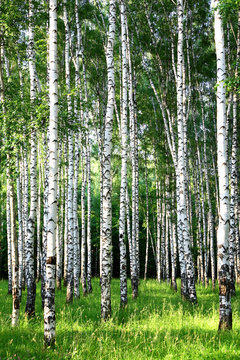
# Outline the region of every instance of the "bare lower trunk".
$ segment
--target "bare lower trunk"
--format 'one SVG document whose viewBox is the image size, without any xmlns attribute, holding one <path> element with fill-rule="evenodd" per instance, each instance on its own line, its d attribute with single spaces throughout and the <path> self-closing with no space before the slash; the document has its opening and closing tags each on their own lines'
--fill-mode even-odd
<svg viewBox="0 0 240 360">
<path fill-rule="evenodd" d="M 16 230 L 15 204 L 14 186 L 12 177 L 11 176 L 11 172 L 9 171 L 8 175 L 10 178 L 10 182 L 9 186 L 10 190 L 10 209 L 11 217 L 10 215 L 11 229 L 11 244 L 12 266 L 12 297 L 13 301 L 12 312 L 12 326 L 14 327 L 18 325 L 19 313 L 20 309 L 19 286 L 19 275 L 18 252 L 18 246 Z"/>
<path fill-rule="evenodd" d="M 9 180 L 7 180 L 7 197 L 6 208 L 7 228 L 7 239 L 8 259 L 8 294 L 12 294 L 12 258 L 11 239 L 11 219 L 10 200 L 10 187 Z"/>
</svg>

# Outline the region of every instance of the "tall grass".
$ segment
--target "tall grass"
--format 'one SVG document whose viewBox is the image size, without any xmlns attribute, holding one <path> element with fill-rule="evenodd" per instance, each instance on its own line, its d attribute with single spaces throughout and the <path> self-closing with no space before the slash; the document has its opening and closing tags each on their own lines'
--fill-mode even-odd
<svg viewBox="0 0 240 360">
<path fill-rule="evenodd" d="M 100 318 L 100 292 L 99 279 L 93 279 L 93 293 L 86 297 L 82 297 L 68 306 L 65 302 L 65 289 L 56 292 L 56 315 L 57 327 L 56 331 L 57 341 L 54 349 L 45 349 L 43 339 L 43 313 L 41 308 L 40 283 L 37 287 L 36 310 L 36 317 L 30 320 L 25 319 L 24 314 L 26 299 L 26 293 L 24 293 L 21 305 L 20 324 L 16 329 L 11 328 L 11 309 L 12 303 L 11 296 L 7 294 L 7 281 L 0 281 L 0 359 L 32 359 L 36 360 L 49 359 L 84 359 L 88 360 L 97 359 L 122 360 L 169 359 L 240 359 L 240 302 L 238 297 L 239 289 L 237 289 L 237 296 L 232 299 L 233 307 L 233 331 L 218 332 L 218 292 L 197 286 L 198 305 L 194 306 L 181 300 L 180 293 L 174 293 L 165 282 L 160 284 L 153 280 L 141 281 L 138 300 L 133 301 L 130 295 L 127 309 L 119 309 L 119 280 L 113 279 L 112 284 L 112 319 L 104 324 Z M 128 288 L 130 294 L 130 282 Z"/>
</svg>

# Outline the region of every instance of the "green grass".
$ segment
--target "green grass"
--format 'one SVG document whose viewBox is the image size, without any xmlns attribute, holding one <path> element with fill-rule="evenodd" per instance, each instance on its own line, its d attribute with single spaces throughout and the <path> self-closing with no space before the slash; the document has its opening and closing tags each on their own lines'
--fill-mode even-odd
<svg viewBox="0 0 240 360">
<path fill-rule="evenodd" d="M 166 359 L 240 359 L 240 312 L 239 289 L 237 289 L 237 296 L 232 299 L 233 309 L 233 331 L 218 332 L 218 294 L 210 289 L 205 289 L 200 286 L 197 287 L 198 301 L 198 307 L 182 301 L 179 293 L 174 293 L 167 284 L 159 284 L 154 280 L 141 281 L 138 301 L 133 301 L 130 295 L 128 306 L 125 310 L 119 309 L 119 280 L 113 279 L 112 284 L 112 319 L 105 323 L 101 322 L 100 315 L 100 288 L 98 279 L 93 279 L 93 293 L 84 298 L 82 297 L 67 306 L 65 302 L 65 289 L 56 292 L 56 318 L 57 322 L 56 335 L 56 345 L 54 349 L 45 349 L 43 339 L 43 318 L 40 295 L 40 283 L 37 287 L 36 314 L 34 319 L 28 320 L 24 318 L 24 309 L 26 301 L 26 292 L 24 293 L 21 305 L 20 326 L 16 329 L 11 328 L 11 309 L 12 303 L 11 296 L 7 294 L 7 281 L 0 281 L 0 359 L 32 359 L 36 360 L 49 359 L 107 359 L 112 360 L 121 359 L 125 360 Z M 129 284 L 129 295 L 131 291 Z"/>
</svg>

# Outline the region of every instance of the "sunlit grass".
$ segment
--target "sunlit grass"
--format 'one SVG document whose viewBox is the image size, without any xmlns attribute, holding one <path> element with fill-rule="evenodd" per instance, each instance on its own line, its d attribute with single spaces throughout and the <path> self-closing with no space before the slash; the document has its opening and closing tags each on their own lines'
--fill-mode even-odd
<svg viewBox="0 0 240 360">
<path fill-rule="evenodd" d="M 218 332 L 218 291 L 212 292 L 211 288 L 206 289 L 200 286 L 197 287 L 198 305 L 194 306 L 181 300 L 180 294 L 172 291 L 168 284 L 159 284 L 154 280 L 141 281 L 139 292 L 139 297 L 135 302 L 130 298 L 131 291 L 129 282 L 129 300 L 127 308 L 123 310 L 119 308 L 119 280 L 112 280 L 112 319 L 105 323 L 100 320 L 100 290 L 99 279 L 93 279 L 93 293 L 85 297 L 81 297 L 68 306 L 65 301 L 65 289 L 56 292 L 57 341 L 55 349 L 45 349 L 43 339 L 43 316 L 41 306 L 40 283 L 37 288 L 36 313 L 35 318 L 30 320 L 25 319 L 24 314 L 26 299 L 26 292 L 24 293 L 21 305 L 20 324 L 17 329 L 11 329 L 11 309 L 12 303 L 11 296 L 7 295 L 7 281 L 0 281 L 0 359 L 37 359 L 91 359 L 121 359 L 125 360 L 139 359 L 240 359 L 240 338 L 239 334 L 240 326 L 240 302 L 238 298 L 239 290 L 237 288 L 237 296 L 233 298 L 233 331 Z"/>
</svg>

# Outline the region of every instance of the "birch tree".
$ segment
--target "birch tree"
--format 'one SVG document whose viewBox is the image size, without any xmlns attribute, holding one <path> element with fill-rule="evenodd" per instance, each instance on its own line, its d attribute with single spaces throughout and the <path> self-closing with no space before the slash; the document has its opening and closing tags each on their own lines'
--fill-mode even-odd
<svg viewBox="0 0 240 360">
<path fill-rule="evenodd" d="M 68 183 L 67 210 L 68 228 L 67 237 L 67 294 L 66 301 L 71 303 L 73 296 L 73 238 L 73 229 L 74 231 L 73 222 L 73 185 L 74 171 L 73 148 L 73 131 L 71 128 L 69 132 L 68 143 Z M 64 1 L 64 14 L 65 36 L 65 75 L 67 94 L 67 104 L 68 120 L 71 124 L 72 107 L 71 102 L 71 97 L 70 90 L 71 92 L 70 79 L 70 32 L 69 27 L 68 16 L 66 6 L 66 1 Z"/>
<path fill-rule="evenodd" d="M 111 164 L 112 142 L 112 137 L 113 117 L 115 93 L 114 70 L 114 64 L 113 49 L 115 34 L 116 8 L 115 0 L 110 0 L 109 17 L 109 24 L 106 54 L 108 81 L 108 93 L 107 108 L 105 120 L 104 145 L 103 152 L 103 210 L 102 219 L 103 217 L 101 240 L 102 252 L 101 267 L 100 271 L 101 275 L 101 315 L 104 320 L 107 320 L 111 315 L 111 261 L 112 239 L 112 206 L 111 202 L 112 198 Z"/>
<path fill-rule="evenodd" d="M 125 226 L 126 200 L 127 172 L 127 84 L 127 63 L 126 40 L 126 13 L 125 4 L 124 0 L 121 0 L 120 4 L 121 20 L 121 33 L 122 67 L 122 96 L 121 103 L 122 101 L 121 116 L 121 125 L 120 129 L 121 135 L 121 176 L 120 199 L 120 206 L 119 229 L 119 235 L 120 257 L 120 305 L 124 307 L 127 303 L 127 261 L 126 256 L 125 233 L 126 224 Z"/>
<path fill-rule="evenodd" d="M 46 276 L 44 312 L 44 336 L 45 344 L 49 346 L 55 343 L 55 285 L 56 251 L 56 231 L 57 209 L 57 186 L 58 164 L 58 82 L 57 59 L 57 0 L 50 0 L 49 3 L 49 104 L 50 108 L 49 127 L 49 141 L 48 145 L 49 157 L 49 186 L 48 205 L 49 213 L 48 220 L 47 243 L 46 270 Z"/>
<path fill-rule="evenodd" d="M 214 2 L 215 13 L 214 18 L 215 44 L 216 48 L 217 70 L 217 148 L 218 170 L 219 192 L 219 221 L 217 235 L 217 245 L 219 291 L 219 330 L 230 329 L 232 328 L 232 315 L 230 286 L 229 259 L 229 242 L 228 238 L 229 234 L 229 223 L 230 219 L 229 206 L 229 188 L 227 152 L 226 123 L 226 90 L 224 84 L 226 77 L 225 58 L 224 35 L 221 15 L 218 7 L 220 2 L 216 0 Z"/>
<path fill-rule="evenodd" d="M 35 306 L 36 288 L 34 270 L 34 243 L 36 219 L 37 203 L 37 154 L 36 135 L 36 131 L 33 124 L 33 127 L 31 133 L 30 146 L 31 144 L 30 163 L 30 211 L 28 220 L 27 225 L 27 240 L 25 245 L 26 257 L 26 271 L 27 293 L 27 301 L 25 311 L 26 315 L 30 316 L 35 314 Z M 33 111 L 36 97 L 37 83 L 35 64 L 34 39 L 34 29 L 33 25 L 34 13 L 34 7 L 32 0 L 29 0 L 29 62 L 30 84 L 31 117 L 31 123 L 34 124 L 34 116 Z"/>
<path fill-rule="evenodd" d="M 178 137 L 178 157 L 177 176 L 179 181 L 177 185 L 179 188 L 179 197 L 178 220 L 178 227 L 182 234 L 182 238 L 184 249 L 184 255 L 186 268 L 187 284 L 187 294 L 191 302 L 196 302 L 197 300 L 195 286 L 194 272 L 190 244 L 190 239 L 189 226 L 187 217 L 186 194 L 186 154 L 184 134 L 184 121 L 183 114 L 184 110 L 183 105 L 183 34 L 183 0 L 177 0 L 178 22 L 178 45 L 177 52 L 178 56 L 177 63 L 177 115 Z"/>
</svg>

